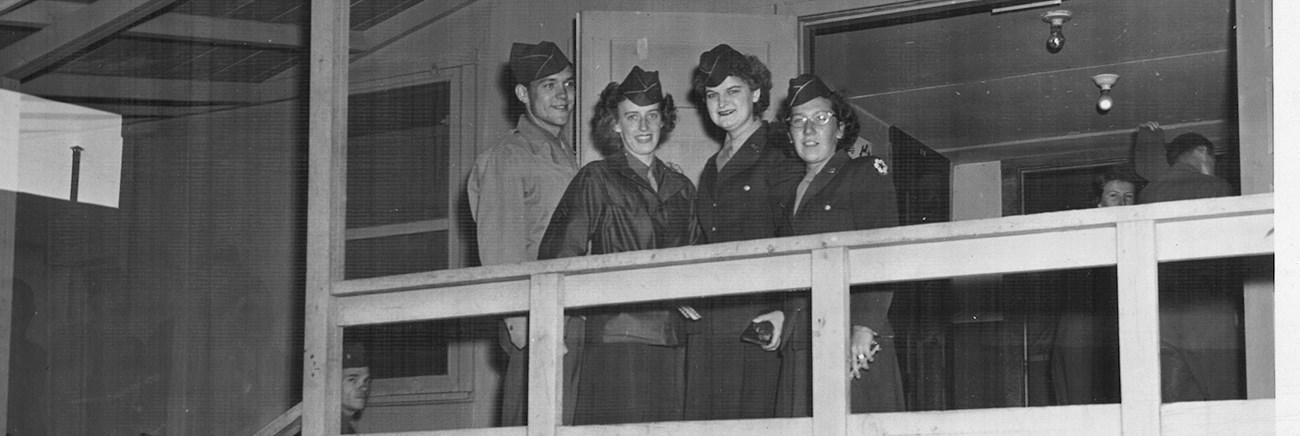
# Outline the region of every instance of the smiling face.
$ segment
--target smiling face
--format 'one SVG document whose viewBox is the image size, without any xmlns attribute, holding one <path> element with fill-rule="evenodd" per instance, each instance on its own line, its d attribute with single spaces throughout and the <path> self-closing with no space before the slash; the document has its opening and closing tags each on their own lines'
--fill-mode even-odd
<svg viewBox="0 0 1300 436">
<path fill-rule="evenodd" d="M 369 395 L 371 379 L 368 367 L 351 367 L 349 368 L 343 368 L 343 379 L 341 397 L 341 410 L 344 415 L 351 416 L 365 408 Z"/>
<path fill-rule="evenodd" d="M 719 127 L 729 132 L 738 130 L 757 117 L 753 112 L 754 104 L 759 101 L 761 90 L 753 89 L 741 79 L 735 76 L 729 76 L 717 86 L 705 88 L 704 97 L 709 116 L 712 122 Z"/>
<path fill-rule="evenodd" d="M 663 125 L 663 120 L 659 103 L 646 106 L 639 106 L 629 100 L 623 100 L 618 103 L 618 114 L 612 129 L 619 134 L 624 149 L 643 160 L 648 162 L 653 155 L 659 143 L 660 135 Z"/>
<path fill-rule="evenodd" d="M 1100 201 L 1097 207 L 1107 207 L 1131 205 L 1135 203 L 1135 187 L 1133 183 L 1123 180 L 1111 180 L 1104 185 L 1102 191 Z"/>
<path fill-rule="evenodd" d="M 789 132 L 799 157 L 810 165 L 825 162 L 835 153 L 839 139 L 843 137 L 843 123 L 834 116 L 831 100 L 823 97 L 819 97 L 791 108 Z M 827 121 L 825 125 L 819 125 L 817 121 Z"/>
<path fill-rule="evenodd" d="M 573 71 L 571 67 L 562 71 L 531 82 L 526 86 L 517 84 L 515 90 L 517 98 L 525 104 L 528 116 L 539 126 L 553 133 L 558 133 L 563 127 L 569 123 L 573 109 L 572 100 L 575 95 L 575 84 Z"/>
</svg>

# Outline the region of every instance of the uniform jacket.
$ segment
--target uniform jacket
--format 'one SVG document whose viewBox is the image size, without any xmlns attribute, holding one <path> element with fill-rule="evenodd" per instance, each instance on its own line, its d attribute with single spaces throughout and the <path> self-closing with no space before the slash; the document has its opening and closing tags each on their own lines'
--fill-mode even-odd
<svg viewBox="0 0 1300 436">
<path fill-rule="evenodd" d="M 556 209 L 541 245 L 538 259 L 545 259 L 602 254 L 690 245 L 695 237 L 697 228 L 692 211 L 696 190 L 687 177 L 656 158 L 651 168 L 660 184 L 658 190 L 652 189 L 648 181 L 629 166 L 629 156 L 621 154 L 585 165 L 573 179 Z M 677 345 L 678 317 L 661 303 L 651 303 L 646 305 L 620 306 L 615 313 L 596 314 L 588 317 L 588 332 L 598 334 L 604 342 L 627 342 L 657 345 Z"/>
<path fill-rule="evenodd" d="M 798 184 L 787 190 L 779 206 L 784 211 L 778 232 L 780 236 L 792 236 L 898 226 L 897 202 L 892 177 L 884 161 L 873 156 L 864 156 L 853 160 L 842 150 L 836 152 L 812 181 L 805 193 L 797 214 L 793 210 Z M 886 316 L 892 297 L 887 291 L 853 294 L 851 324 L 868 326 L 878 330 Z M 799 311 L 808 311 L 808 299 L 797 298 L 787 302 L 787 318 Z"/>
<path fill-rule="evenodd" d="M 764 122 L 736 151 L 720 172 L 717 168 L 717 154 L 709 158 L 701 175 L 696 209 L 702 236 L 700 243 L 722 243 L 775 237 L 780 217 L 779 202 L 786 188 L 797 184 L 803 173 L 803 165 L 791 147 L 787 132 L 778 124 Z M 704 316 L 701 320 L 690 324 L 693 331 L 739 336 L 754 316 L 780 308 L 778 297 L 772 294 L 742 296 L 696 302 L 692 304 Z"/>
<path fill-rule="evenodd" d="M 1141 204 L 1157 202 L 1219 197 L 1232 195 L 1232 187 L 1225 181 L 1217 177 L 1201 173 L 1199 169 L 1187 163 L 1179 162 L 1171 166 L 1164 176 L 1144 188 L 1139 195 Z"/>
<path fill-rule="evenodd" d="M 515 130 L 510 131 L 500 144 L 479 155 L 468 179 L 468 201 L 477 226 L 479 257 L 483 265 L 518 263 L 537 259 L 538 248 L 554 210 L 570 181 L 578 169 L 576 156 L 561 137 L 551 135 L 522 115 Z"/>
</svg>

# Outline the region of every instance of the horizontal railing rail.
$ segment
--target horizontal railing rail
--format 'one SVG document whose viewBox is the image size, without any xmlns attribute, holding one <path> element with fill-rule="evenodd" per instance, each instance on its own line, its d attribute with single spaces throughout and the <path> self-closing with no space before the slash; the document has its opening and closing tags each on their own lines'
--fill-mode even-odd
<svg viewBox="0 0 1300 436">
<path fill-rule="evenodd" d="M 651 433 L 844 434 L 1091 434 L 1104 433 L 1153 434 L 1194 428 L 1271 430 L 1273 400 L 1161 404 L 1159 396 L 1157 274 L 1159 262 L 1272 254 L 1273 250 L 1273 198 L 1272 194 L 1087 210 L 633 252 L 335 282 L 331 289 L 337 309 L 336 327 L 355 325 L 530 312 L 529 427 L 463 430 L 467 434 L 645 434 Z M 842 369 L 848 338 L 848 291 L 850 285 L 1094 267 L 1118 265 L 1122 399 L 1121 404 L 848 415 L 847 373 Z M 654 423 L 611 426 L 559 427 L 560 332 L 564 309 L 657 300 L 792 290 L 812 289 L 814 328 L 814 418 Z"/>
</svg>

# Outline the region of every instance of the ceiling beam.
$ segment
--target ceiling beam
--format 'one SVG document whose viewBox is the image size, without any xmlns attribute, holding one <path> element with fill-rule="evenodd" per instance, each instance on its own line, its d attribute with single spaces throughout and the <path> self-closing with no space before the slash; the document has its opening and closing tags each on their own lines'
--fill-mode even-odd
<svg viewBox="0 0 1300 436">
<path fill-rule="evenodd" d="M 6 13 L 24 5 L 30 3 L 35 0 L 0 0 L 0 14 Z"/>
<path fill-rule="evenodd" d="M 362 38 L 358 38 L 355 31 L 351 40 L 350 52 L 363 54 L 352 57 L 352 61 L 384 47 L 401 38 L 415 31 L 432 24 L 476 2 L 478 0 L 425 0 L 367 29 Z"/>
<path fill-rule="evenodd" d="M 80 75 L 52 73 L 42 75 L 22 84 L 23 92 L 53 99 L 74 98 L 122 102 L 150 102 L 161 105 L 171 103 L 185 105 L 248 104 L 280 99 L 296 95 L 296 89 L 287 82 L 278 83 L 279 88 L 265 83 L 219 82 Z"/>
<path fill-rule="evenodd" d="M 34 34 L 0 50 L 0 75 L 22 80 L 63 60 L 88 46 L 117 33 L 155 12 L 176 2 L 178 0 L 100 0 L 70 14 L 57 17 L 53 23 Z"/>
<path fill-rule="evenodd" d="M 121 35 L 187 41 L 201 41 L 255 47 L 295 49 L 305 48 L 302 27 L 294 24 L 269 23 L 257 21 L 212 17 L 177 13 L 166 13 L 124 30 Z M 70 1 L 46 0 L 34 3 L 0 16 L 0 25 L 5 25 L 34 28 L 44 28 L 52 24 L 58 17 L 74 13 L 89 5 Z M 352 34 L 354 43 L 365 38 L 362 32 L 355 30 Z"/>
</svg>

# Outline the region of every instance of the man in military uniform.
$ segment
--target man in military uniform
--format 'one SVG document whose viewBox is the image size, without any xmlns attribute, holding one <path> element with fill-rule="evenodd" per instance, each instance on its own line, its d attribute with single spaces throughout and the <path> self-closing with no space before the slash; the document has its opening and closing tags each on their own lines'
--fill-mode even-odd
<svg viewBox="0 0 1300 436">
<path fill-rule="evenodd" d="M 354 434 L 358 432 L 357 425 L 361 413 L 366 407 L 370 390 L 371 377 L 368 365 L 366 361 L 363 344 L 351 342 L 345 344 L 342 365 L 341 419 L 340 434 Z"/>
<path fill-rule="evenodd" d="M 555 208 L 578 168 L 577 156 L 566 135 L 576 97 L 573 65 L 553 42 L 543 41 L 537 44 L 516 43 L 512 46 L 509 65 L 514 83 L 514 96 L 524 105 L 525 113 L 520 116 L 514 129 L 506 133 L 499 143 L 478 156 L 468 181 L 468 201 L 476 223 L 479 255 L 482 265 L 508 264 L 536 260 L 539 246 Z M 527 317 L 507 317 L 501 332 L 502 345 L 509 357 L 502 398 L 502 426 L 525 425 L 527 398 Z M 575 364 L 582 338 L 581 318 L 566 320 L 566 345 L 569 351 L 565 357 L 564 423 L 572 422 L 573 406 L 572 386 L 577 376 Z"/>
</svg>

